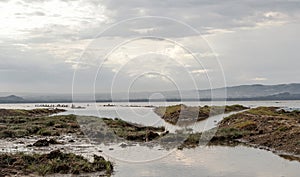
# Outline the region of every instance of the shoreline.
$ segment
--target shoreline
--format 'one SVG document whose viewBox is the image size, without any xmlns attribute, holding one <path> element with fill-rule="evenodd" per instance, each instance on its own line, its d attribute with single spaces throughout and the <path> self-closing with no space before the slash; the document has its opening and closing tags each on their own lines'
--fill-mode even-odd
<svg viewBox="0 0 300 177">
<path fill-rule="evenodd" d="M 0 122 L 0 126 L 6 130 L 0 130 L 0 142 L 1 154 L 6 153 L 12 154 L 20 152 L 44 154 L 57 150 L 67 153 L 82 154 L 88 159 L 93 155 L 104 156 L 101 148 L 93 143 L 119 144 L 120 147 L 125 148 L 132 145 L 134 146 L 139 145 L 152 147 L 158 145 L 162 147 L 166 150 L 176 148 L 180 150 L 184 148 L 194 148 L 201 145 L 201 137 L 202 133 L 187 134 L 175 133 L 170 133 L 163 127 L 153 127 L 145 126 L 124 121 L 120 119 L 112 119 L 87 116 L 63 115 L 65 116 L 52 116 L 53 112 L 62 111 L 62 110 L 45 109 L 23 110 L 18 109 L 12 110 L 5 110 L 1 109 Z M 300 111 L 286 111 L 276 107 L 258 107 L 234 114 L 223 119 L 220 123 L 213 137 L 207 145 L 210 146 L 236 146 L 241 145 L 269 151 L 285 159 L 300 162 L 300 144 L 292 144 L 289 142 L 300 142 L 300 137 L 296 136 L 300 133 Z M 181 141 L 181 145 L 177 143 Z M 279 146 L 278 142 L 282 143 Z"/>
</svg>

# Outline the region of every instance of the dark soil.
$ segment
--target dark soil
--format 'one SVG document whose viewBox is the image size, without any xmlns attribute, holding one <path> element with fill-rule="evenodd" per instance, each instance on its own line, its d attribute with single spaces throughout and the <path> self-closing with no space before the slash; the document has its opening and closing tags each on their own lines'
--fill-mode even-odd
<svg viewBox="0 0 300 177">
<path fill-rule="evenodd" d="M 41 147 L 50 146 L 48 145 L 55 144 L 63 144 L 59 142 L 58 142 L 54 139 L 46 140 L 48 139 L 41 139 L 39 140 L 32 144 L 34 145 L 31 146 Z"/>
</svg>

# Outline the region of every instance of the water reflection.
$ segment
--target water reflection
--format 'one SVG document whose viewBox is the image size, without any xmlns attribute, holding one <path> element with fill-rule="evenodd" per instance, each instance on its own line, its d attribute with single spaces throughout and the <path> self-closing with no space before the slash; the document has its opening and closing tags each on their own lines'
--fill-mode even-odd
<svg viewBox="0 0 300 177">
<path fill-rule="evenodd" d="M 190 129 L 194 132 L 200 132 L 208 130 L 216 127 L 217 123 L 224 118 L 237 112 L 235 112 L 213 116 L 212 116 L 205 120 L 201 121 L 185 126 L 186 127 L 171 124 L 166 122 L 157 115 L 153 110 L 155 108 L 143 107 L 129 107 L 116 106 L 112 107 L 100 107 L 97 109 L 90 108 L 77 110 L 70 110 L 57 114 L 60 115 L 66 115 L 70 114 L 83 115 L 103 117 L 110 118 L 119 118 L 128 122 L 136 123 L 141 124 L 147 126 L 152 126 L 157 127 L 164 126 L 169 132 L 173 133 L 177 130 Z"/>
<path fill-rule="evenodd" d="M 288 161 L 268 151 L 245 147 L 240 146 L 236 147 L 221 147 L 219 146 L 190 149 L 168 151 L 155 147 L 150 148 L 148 147 L 135 146 L 123 148 L 118 145 L 98 147 L 109 156 L 108 158 L 115 161 L 116 170 L 115 177 L 143 177 L 150 176 L 154 177 L 162 176 L 166 177 L 187 176 L 208 176 L 231 177 L 299 177 L 300 171 L 300 163 L 295 161 Z M 108 103 L 90 104 L 86 109 L 74 110 L 70 109 L 62 114 L 69 114 L 88 115 L 112 118 L 118 117 L 124 120 L 151 126 L 159 126 L 164 125 L 169 130 L 174 131 L 177 127 L 166 123 L 153 112 L 152 108 L 140 107 L 122 107 L 120 102 L 118 107 L 104 107 L 100 105 Z M 249 101 L 251 102 L 243 101 L 237 102 L 227 102 L 227 105 L 240 104 L 251 107 L 264 106 L 274 106 L 290 108 L 300 108 L 300 101 Z M 191 125 L 195 131 L 212 128 L 224 116 L 212 117 L 206 121 Z M 35 104 L 1 104 L 0 108 L 17 109 L 33 109 Z M 184 104 L 193 106 L 210 104 L 210 102 L 188 102 Z M 145 159 L 152 159 L 152 161 L 136 163 L 131 163 L 142 158 Z M 121 161 L 112 158 L 114 156 L 122 157 Z M 82 103 L 77 106 L 86 106 L 88 103 Z M 164 157 L 160 159 L 153 160 L 153 157 Z M 143 106 L 149 103 L 135 103 Z M 158 103 L 154 106 L 164 105 L 165 103 Z M 93 152 L 94 147 L 87 152 Z M 170 102 L 169 105 L 179 104 Z M 82 153 L 82 146 L 79 151 Z"/>
<path fill-rule="evenodd" d="M 234 148 L 230 147 L 212 146 L 214 147 L 208 147 L 192 149 L 188 149 L 181 151 L 175 151 L 165 158 L 155 161 L 144 163 L 138 163 L 130 164 L 122 162 L 118 162 L 116 165 L 116 170 L 115 177 L 143 177 L 150 176 L 155 177 L 162 176 L 166 177 L 183 176 L 211 176 L 234 177 L 280 177 L 284 176 L 289 177 L 298 177 L 300 173 L 300 163 L 287 161 L 270 152 L 262 150 L 240 146 Z"/>
</svg>

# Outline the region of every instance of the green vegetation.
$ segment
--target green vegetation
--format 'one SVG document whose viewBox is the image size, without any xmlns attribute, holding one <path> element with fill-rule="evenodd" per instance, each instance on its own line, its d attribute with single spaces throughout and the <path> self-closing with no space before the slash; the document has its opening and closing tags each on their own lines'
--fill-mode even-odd
<svg viewBox="0 0 300 177">
<path fill-rule="evenodd" d="M 284 117 L 299 118 L 300 120 L 300 111 L 296 110 L 292 111 L 287 111 L 278 107 L 257 107 L 259 108 L 254 108 L 247 111 L 245 112 L 247 113 L 260 116 L 262 115 L 267 116 L 275 116 Z"/>
<path fill-rule="evenodd" d="M 5 109 L 0 109 L 0 138 L 15 138 L 27 136 L 31 135 L 52 136 L 58 136 L 63 133 L 72 132 L 74 133 L 79 131 L 79 127 L 76 122 L 76 118 L 74 115 L 66 116 L 49 116 L 50 114 L 59 113 L 65 110 L 59 109 L 43 109 L 23 110 L 15 109 L 17 110 Z M 72 126 L 77 124 L 77 127 Z"/>
<path fill-rule="evenodd" d="M 187 124 L 206 119 L 211 116 L 220 115 L 218 114 L 227 113 L 248 109 L 248 108 L 241 105 L 221 106 L 211 106 L 195 107 L 183 105 L 181 104 L 182 105 L 178 105 L 163 107 L 159 107 L 155 108 L 155 112 L 160 116 L 167 122 L 175 125 L 176 124 Z"/>
<path fill-rule="evenodd" d="M 225 139 L 231 141 L 235 141 L 241 139 L 247 143 L 254 144 L 274 149 L 280 151 L 288 152 L 294 154 L 300 154 L 300 145 L 296 143 L 300 141 L 300 123 L 299 125 L 300 111 L 293 111 L 291 112 L 280 109 L 276 107 L 257 107 L 244 112 L 232 115 L 225 119 L 220 122 L 219 128 L 214 139 Z"/>
<path fill-rule="evenodd" d="M 80 117 L 80 116 L 76 118 L 80 124 L 83 125 L 81 129 L 89 138 L 99 142 L 111 142 L 121 140 L 123 139 L 131 141 L 146 142 L 151 141 L 160 137 L 164 135 L 165 129 L 164 127 L 158 127 L 144 126 L 137 124 L 127 122 L 120 119 L 96 118 L 98 117 Z"/>
<path fill-rule="evenodd" d="M 199 144 L 202 133 L 194 133 L 196 134 L 191 134 L 187 136 L 187 137 L 184 141 L 178 148 L 178 149 L 189 148 L 194 148 L 198 146 Z"/>
<path fill-rule="evenodd" d="M 247 111 L 247 113 L 255 115 L 259 115 L 260 117 L 260 115 L 271 116 L 276 116 L 280 115 L 280 112 L 275 110 L 280 109 L 277 107 L 260 107 L 258 108 L 254 108 Z"/>
<path fill-rule="evenodd" d="M 219 137 L 223 137 L 225 139 L 232 139 L 241 138 L 245 133 L 238 130 L 239 129 L 233 128 L 223 128 L 219 130 L 217 136 Z"/>
<path fill-rule="evenodd" d="M 57 173 L 66 174 L 78 174 L 82 173 L 103 172 L 109 175 L 113 172 L 113 167 L 111 161 L 106 161 L 103 157 L 94 155 L 94 161 L 90 162 L 86 159 L 81 156 L 70 153 L 63 153 L 58 150 L 50 152 L 49 154 L 26 154 L 22 153 L 12 154 L 0 154 L 0 162 L 1 170 L 0 168 L 1 175 L 7 176 L 9 175 L 13 175 L 16 173 L 19 175 L 26 175 L 34 173 L 44 176 L 48 174 L 53 174 Z"/>
<path fill-rule="evenodd" d="M 218 127 L 214 136 L 210 141 L 209 144 L 214 145 L 232 145 L 243 144 L 252 146 L 252 145 L 275 149 L 276 151 L 287 152 L 296 155 L 300 155 L 300 121 L 299 123 L 300 115 L 300 111 L 288 111 L 282 110 L 276 107 L 258 107 L 239 113 L 230 116 L 224 119 L 220 122 Z M 201 133 L 198 133 L 189 135 L 182 145 L 178 149 L 187 148 L 192 148 L 198 146 L 201 139 Z"/>
<path fill-rule="evenodd" d="M 0 138 L 19 138 L 34 135 L 45 136 L 59 136 L 63 134 L 70 133 L 81 135 L 84 133 L 90 138 L 101 140 L 105 139 L 109 141 L 118 138 L 126 139 L 127 140 L 144 142 L 153 140 L 161 136 L 166 129 L 163 127 L 150 127 L 127 122 L 120 119 L 113 119 L 93 117 L 69 115 L 57 116 L 47 116 L 51 113 L 59 111 L 55 109 L 38 109 L 36 110 L 2 110 L 5 114 L 0 116 Z M 79 126 L 83 124 L 83 128 Z"/>
<path fill-rule="evenodd" d="M 113 119 L 115 120 L 110 119 L 106 119 L 104 118 L 103 120 L 110 129 L 118 136 L 127 139 L 125 140 L 142 141 L 150 141 L 159 137 L 161 136 L 156 132 L 160 132 L 160 133 L 165 131 L 165 128 L 163 127 L 157 127 L 159 128 L 153 127 L 148 126 L 150 127 L 143 126 L 136 124 L 126 122 L 120 119 Z"/>
<path fill-rule="evenodd" d="M 287 131 L 288 129 L 288 127 L 286 126 L 281 126 L 277 129 L 280 131 Z"/>
<path fill-rule="evenodd" d="M 238 144 L 233 140 L 243 137 L 247 132 L 246 131 L 242 132 L 237 129 L 233 128 L 226 128 L 219 130 L 216 133 L 214 129 L 203 132 L 207 135 L 210 134 L 212 135 L 208 137 L 212 137 L 212 139 L 204 139 L 207 137 L 202 137 L 203 133 L 195 133 L 187 135 L 185 136 L 187 137 L 183 142 L 178 148 L 178 149 L 189 148 L 194 148 L 198 146 L 200 145 L 198 144 L 204 143 L 204 145 L 208 144 L 209 145 L 225 145 L 229 146 L 236 145 Z"/>
<path fill-rule="evenodd" d="M 1 129 L 0 132 L 0 138 L 15 138 L 33 135 L 50 136 L 58 136 L 62 134 L 69 133 L 75 133 L 80 134 L 80 127 L 76 120 L 76 116 L 72 115 L 62 116 L 46 116 L 44 115 L 40 116 L 34 115 L 36 116 L 0 116 Z"/>
<path fill-rule="evenodd" d="M 242 121 L 235 124 L 234 127 L 239 130 L 255 129 L 257 126 L 257 125 L 254 121 L 250 120 L 245 120 L 247 121 Z"/>
<path fill-rule="evenodd" d="M 48 116 L 53 110 L 25 110 L 0 110 L 5 114 L 0 114 L 0 138 L 16 138 L 34 135 L 45 136 L 50 136 L 61 135 L 67 133 L 73 133 L 79 135 L 87 135 L 90 140 L 94 140 L 102 143 L 130 141 L 141 142 L 145 142 L 157 140 L 164 147 L 177 147 L 178 143 L 183 142 L 179 149 L 196 147 L 203 142 L 206 143 L 205 136 L 201 138 L 203 133 L 197 133 L 191 134 L 186 130 L 180 132 L 170 133 L 163 127 L 158 127 L 144 126 L 124 121 L 120 119 L 113 119 L 83 116 L 68 115 L 64 116 Z M 300 111 L 287 111 L 274 107 L 258 107 L 235 114 L 223 119 L 219 124 L 218 128 L 211 132 L 214 136 L 209 143 L 211 145 L 230 145 L 243 144 L 260 146 L 294 154 L 300 155 Z M 246 107 L 240 105 L 224 106 L 226 107 L 216 106 L 190 107 L 183 105 L 177 105 L 173 106 L 156 108 L 155 112 L 162 117 L 166 121 L 175 124 L 186 123 L 198 121 L 208 118 L 210 115 L 214 115 L 247 109 Z M 73 173 L 91 171 L 95 171 L 95 166 L 88 164 L 83 165 L 69 164 L 61 170 L 57 170 L 56 167 L 61 165 L 61 161 L 51 160 L 44 163 L 22 167 L 27 171 L 36 171 L 41 175 L 53 173 Z M 38 146 L 46 146 L 50 144 L 60 143 L 46 137 L 36 142 Z M 112 172 L 112 166 L 106 163 L 105 169 Z M 3 162 L 10 162 L 10 158 L 6 158 Z M 35 169 L 31 169 L 35 166 L 39 167 Z M 73 156 L 67 157 L 72 160 Z M 29 164 L 25 161 L 24 164 Z M 209 131 L 204 133 L 211 133 Z M 104 168 L 102 164 L 101 168 Z"/>
<path fill-rule="evenodd" d="M 14 116 L 42 116 L 49 115 L 61 112 L 62 112 L 66 111 L 62 109 L 34 109 L 30 110 L 16 109 L 0 109 L 0 115 L 1 117 Z"/>
</svg>

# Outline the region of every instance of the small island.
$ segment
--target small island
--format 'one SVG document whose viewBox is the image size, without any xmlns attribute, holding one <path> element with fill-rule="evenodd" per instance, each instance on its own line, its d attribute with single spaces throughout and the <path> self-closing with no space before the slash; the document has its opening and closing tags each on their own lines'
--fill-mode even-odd
<svg viewBox="0 0 300 177">
<path fill-rule="evenodd" d="M 210 117 L 211 116 L 219 115 L 225 113 L 235 112 L 244 110 L 249 108 L 241 105 L 219 106 L 188 106 L 181 104 L 179 105 L 170 106 L 164 107 L 157 107 L 154 109 L 155 113 L 159 115 L 162 119 L 171 124 L 176 125 L 181 125 L 195 123 L 195 122 L 204 120 Z"/>
<path fill-rule="evenodd" d="M 214 135 L 208 144 L 213 145 L 225 145 L 229 146 L 244 145 L 269 150 L 283 157 L 294 160 L 300 161 L 299 154 L 300 156 L 300 111 L 288 111 L 275 107 L 258 107 L 239 113 L 230 116 L 225 118 L 220 122 L 218 127 L 211 131 Z M 188 137 L 178 149 L 187 148 L 193 148 L 201 144 L 201 137 L 202 133 L 197 133 L 191 134 Z"/>
</svg>

